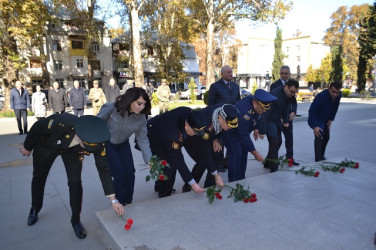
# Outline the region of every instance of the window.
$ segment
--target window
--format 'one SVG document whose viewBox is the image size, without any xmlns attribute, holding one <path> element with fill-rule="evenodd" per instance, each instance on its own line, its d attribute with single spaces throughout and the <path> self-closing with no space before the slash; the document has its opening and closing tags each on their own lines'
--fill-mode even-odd
<svg viewBox="0 0 376 250">
<path fill-rule="evenodd" d="M 83 59 L 77 59 L 76 62 L 77 68 L 83 68 Z"/>
<path fill-rule="evenodd" d="M 53 51 L 61 51 L 62 50 L 61 43 L 59 40 L 55 40 L 54 39 L 53 44 L 52 48 L 53 46 Z"/>
<path fill-rule="evenodd" d="M 56 78 L 55 81 L 59 83 L 60 88 L 63 88 L 64 86 L 64 79 L 62 78 Z"/>
<path fill-rule="evenodd" d="M 116 64 L 118 69 L 121 68 L 128 68 L 129 66 L 128 61 L 118 61 Z"/>
<path fill-rule="evenodd" d="M 100 70 L 100 61 L 98 60 L 91 60 L 90 63 L 92 70 Z"/>
<path fill-rule="evenodd" d="M 54 63 L 54 69 L 57 70 L 62 70 L 62 61 L 60 60 L 55 60 Z"/>
<path fill-rule="evenodd" d="M 121 50 L 129 51 L 129 44 L 127 43 L 123 43 L 118 45 L 120 47 L 120 51 Z"/>
<path fill-rule="evenodd" d="M 153 56 L 154 55 L 153 51 L 153 47 L 152 46 L 148 46 L 148 54 L 149 56 Z"/>
<path fill-rule="evenodd" d="M 84 49 L 84 45 L 83 41 L 76 40 L 72 40 L 72 49 Z"/>
<path fill-rule="evenodd" d="M 94 52 L 99 52 L 99 44 L 97 43 L 92 43 L 92 48 Z"/>
</svg>

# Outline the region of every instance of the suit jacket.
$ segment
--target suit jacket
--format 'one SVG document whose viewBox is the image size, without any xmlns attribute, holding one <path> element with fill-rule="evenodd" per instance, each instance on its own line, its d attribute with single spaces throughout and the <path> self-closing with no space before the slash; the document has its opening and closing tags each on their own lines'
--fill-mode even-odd
<svg viewBox="0 0 376 250">
<path fill-rule="evenodd" d="M 55 89 L 50 89 L 48 95 L 50 96 L 48 97 L 49 103 L 49 107 L 55 112 L 60 112 L 65 111 L 65 107 L 67 106 L 67 98 L 64 89 L 59 88 L 57 92 L 56 91 Z"/>
<path fill-rule="evenodd" d="M 76 88 L 73 87 L 70 91 L 69 100 L 71 106 L 75 109 L 84 109 L 85 106 L 87 106 L 86 98 L 84 90 L 81 88 L 76 89 Z"/>
<path fill-rule="evenodd" d="M 30 98 L 28 92 L 23 88 L 21 88 L 21 95 L 20 93 L 16 88 L 12 88 L 10 92 L 10 101 L 11 109 L 16 109 L 14 110 L 21 109 L 30 109 Z"/>
<path fill-rule="evenodd" d="M 294 112 L 296 115 L 297 107 L 297 103 L 295 95 L 291 100 L 290 111 L 289 113 Z M 270 87 L 270 91 L 278 87 L 283 86 L 284 86 L 284 85 L 281 79 L 278 80 L 272 83 Z"/>
<path fill-rule="evenodd" d="M 77 145 L 78 146 L 69 147 L 76 133 L 74 127 L 75 122 L 79 119 L 78 117 L 68 113 L 64 113 L 62 114 L 55 114 L 34 123 L 26 137 L 24 144 L 25 149 L 31 151 L 36 147 L 42 147 L 46 149 L 45 152 L 49 154 L 49 151 L 57 151 L 61 152 L 68 151 L 75 152 L 78 154 L 89 154 L 84 149 Z M 97 168 L 104 191 L 106 195 L 114 194 L 114 188 L 111 175 L 106 161 L 105 150 L 106 143 L 102 143 L 101 147 L 97 151 L 93 152 Z M 80 157 L 76 157 L 78 161 Z"/>
<path fill-rule="evenodd" d="M 230 82 L 230 88 L 228 88 L 226 84 L 222 78 L 221 79 L 214 83 L 210 86 L 208 102 L 208 105 L 221 104 L 235 104 L 239 99 L 240 101 L 240 91 L 239 86 L 238 84 L 234 82 Z"/>
</svg>

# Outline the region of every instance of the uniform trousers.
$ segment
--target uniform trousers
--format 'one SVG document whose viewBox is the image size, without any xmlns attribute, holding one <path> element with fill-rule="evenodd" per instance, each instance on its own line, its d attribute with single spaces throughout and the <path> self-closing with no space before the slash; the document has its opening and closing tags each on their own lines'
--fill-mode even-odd
<svg viewBox="0 0 376 250">
<path fill-rule="evenodd" d="M 277 126 L 275 136 L 273 136 L 267 135 L 267 137 L 269 145 L 268 153 L 265 160 L 265 166 L 271 169 L 271 171 L 275 171 L 278 169 L 278 165 L 276 162 L 270 161 L 268 160 L 277 160 L 278 158 L 278 152 L 280 148 L 282 143 L 281 130 L 282 130 L 280 126 Z"/>
<path fill-rule="evenodd" d="M 314 142 L 315 160 L 315 161 L 319 161 L 323 160 L 323 156 L 324 157 L 327 144 L 330 138 L 330 131 L 326 125 L 322 134 L 322 136 L 318 137 L 315 136 Z"/>
<path fill-rule="evenodd" d="M 81 180 L 82 162 L 82 158 L 81 154 L 70 150 L 60 151 L 37 145 L 33 151 L 33 173 L 31 189 L 32 197 L 32 207 L 38 212 L 40 211 L 43 205 L 43 200 L 45 184 L 51 167 L 57 156 L 61 155 L 65 167 L 68 180 L 70 199 L 70 204 L 72 213 L 71 222 L 74 225 L 80 221 L 80 216 L 83 192 Z"/>
<path fill-rule="evenodd" d="M 245 179 L 245 174 L 247 165 L 247 161 L 248 151 L 244 149 L 241 144 L 239 136 L 234 133 L 228 132 L 223 134 L 222 139 L 224 143 L 227 150 L 228 158 L 228 181 L 230 182 Z"/>
<path fill-rule="evenodd" d="M 286 157 L 286 158 L 291 159 L 293 159 L 293 121 L 289 121 L 289 126 L 287 127 L 283 127 L 282 130 L 283 133 L 285 138 Z"/>
<path fill-rule="evenodd" d="M 101 106 L 97 106 L 93 105 L 93 115 L 96 116 L 97 116 L 97 115 L 99 112 L 102 106 L 101 104 Z"/>
<path fill-rule="evenodd" d="M 118 144 L 107 143 L 106 150 L 107 156 L 107 160 L 111 173 L 114 182 L 115 192 L 116 197 L 120 203 L 124 205 L 132 203 L 134 190 L 135 178 L 135 171 L 133 158 L 129 142 L 127 139 L 125 142 Z"/>
<path fill-rule="evenodd" d="M 27 109 L 15 109 L 14 111 L 17 121 L 19 132 L 21 133 L 25 132 L 26 134 L 28 130 L 27 115 Z M 22 117 L 23 122 L 23 126 L 22 128 L 21 118 Z"/>
</svg>

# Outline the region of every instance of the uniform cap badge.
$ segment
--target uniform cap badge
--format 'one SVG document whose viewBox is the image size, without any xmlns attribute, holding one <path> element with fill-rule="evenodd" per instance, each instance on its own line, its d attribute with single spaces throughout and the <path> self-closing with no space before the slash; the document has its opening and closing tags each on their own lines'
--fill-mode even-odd
<svg viewBox="0 0 376 250">
<path fill-rule="evenodd" d="M 208 140 L 209 139 L 209 135 L 210 134 L 206 133 L 201 137 L 205 140 Z"/>
<path fill-rule="evenodd" d="M 177 150 L 181 147 L 180 146 L 177 142 L 173 141 L 172 144 L 172 148 L 176 150 Z"/>
</svg>

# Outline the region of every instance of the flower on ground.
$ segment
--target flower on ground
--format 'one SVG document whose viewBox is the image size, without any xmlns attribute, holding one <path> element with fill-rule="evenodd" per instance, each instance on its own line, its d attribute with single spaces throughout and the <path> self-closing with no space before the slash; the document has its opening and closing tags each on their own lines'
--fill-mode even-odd
<svg viewBox="0 0 376 250">
<path fill-rule="evenodd" d="M 291 167 L 293 166 L 293 159 L 291 158 L 289 159 L 288 160 L 288 166 Z"/>
<path fill-rule="evenodd" d="M 345 170 L 345 168 L 342 168 L 338 171 L 341 173 L 343 173 Z"/>
<path fill-rule="evenodd" d="M 244 198 L 243 201 L 243 202 L 248 203 L 248 198 Z"/>
<path fill-rule="evenodd" d="M 356 169 L 359 168 L 359 162 L 355 162 L 354 168 Z"/>
<path fill-rule="evenodd" d="M 221 200 L 222 198 L 221 194 L 218 192 L 215 193 L 216 198 Z"/>
<path fill-rule="evenodd" d="M 256 194 L 249 191 L 249 186 L 246 190 L 244 187 L 244 186 L 238 183 L 237 183 L 235 188 L 232 187 L 228 185 L 225 185 L 226 188 L 230 190 L 230 194 L 227 198 L 234 197 L 234 202 L 242 201 L 246 203 L 249 201 L 252 202 L 257 201 L 256 196 Z"/>
<path fill-rule="evenodd" d="M 317 171 L 314 173 L 314 177 L 318 177 L 320 173 L 321 172 Z"/>
<path fill-rule="evenodd" d="M 131 224 L 133 224 L 133 220 L 134 219 L 130 218 L 127 220 L 127 224 L 133 225 Z"/>
<path fill-rule="evenodd" d="M 125 221 L 125 220 L 121 215 L 120 218 L 125 222 L 127 223 L 124 225 L 124 229 L 128 231 L 129 230 L 130 230 L 133 224 L 133 219 L 131 218 L 127 219 L 127 221 Z"/>
<path fill-rule="evenodd" d="M 207 196 L 208 198 L 209 204 L 212 204 L 214 200 L 214 199 L 218 199 L 221 200 L 222 198 L 221 193 L 220 195 L 221 189 L 216 189 L 216 188 L 215 184 L 214 186 L 208 187 L 206 191 Z"/>
<path fill-rule="evenodd" d="M 132 225 L 130 224 L 126 224 L 124 227 L 124 229 L 128 231 L 129 230 L 131 229 Z"/>
</svg>

